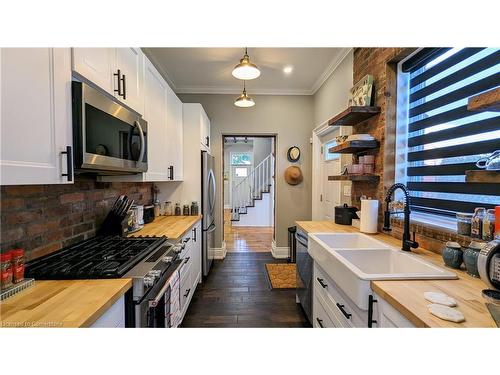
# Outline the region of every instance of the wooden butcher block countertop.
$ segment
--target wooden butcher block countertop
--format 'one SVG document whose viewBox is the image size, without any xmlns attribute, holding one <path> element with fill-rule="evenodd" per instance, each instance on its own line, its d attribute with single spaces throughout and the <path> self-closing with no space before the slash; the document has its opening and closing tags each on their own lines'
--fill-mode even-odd
<svg viewBox="0 0 500 375">
<path fill-rule="evenodd" d="M 394 307 L 417 327 L 497 327 L 485 305 L 486 301 L 481 294 L 486 285 L 481 280 L 468 275 L 462 270 L 448 269 L 458 275 L 458 279 L 452 280 L 407 280 L 371 281 L 372 290 Z M 430 313 L 427 308 L 428 303 L 423 294 L 427 291 L 437 291 L 445 293 L 457 301 L 457 307 L 464 315 L 466 320 L 461 323 L 455 323 L 439 319 Z M 299 221 L 295 223 L 307 233 L 323 233 L 327 232 L 350 233 L 358 233 L 358 229 L 351 226 L 339 225 L 329 221 Z M 434 264 L 447 269 L 440 255 L 421 248 L 412 249 L 412 253 L 417 255 Z M 369 235 L 392 246 L 401 248 L 401 240 L 383 233 Z"/>
<path fill-rule="evenodd" d="M 117 301 L 132 285 L 132 280 L 127 278 L 120 279 L 80 280 L 64 280 L 36 281 L 33 286 L 5 300 L 0 303 L 0 327 L 89 327 Z"/>
<path fill-rule="evenodd" d="M 144 228 L 129 235 L 130 237 L 147 236 L 165 236 L 171 239 L 179 239 L 185 235 L 203 216 L 199 215 L 197 216 L 162 216 L 158 217 L 151 223 L 145 224 Z"/>
</svg>

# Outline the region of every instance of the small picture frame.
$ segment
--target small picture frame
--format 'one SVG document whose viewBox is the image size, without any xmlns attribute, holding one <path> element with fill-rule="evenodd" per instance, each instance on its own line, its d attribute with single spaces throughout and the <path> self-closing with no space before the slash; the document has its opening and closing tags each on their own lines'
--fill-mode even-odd
<svg viewBox="0 0 500 375">
<path fill-rule="evenodd" d="M 364 77 L 352 87 L 349 93 L 349 97 L 348 106 L 373 106 L 373 75 L 368 74 Z"/>
</svg>

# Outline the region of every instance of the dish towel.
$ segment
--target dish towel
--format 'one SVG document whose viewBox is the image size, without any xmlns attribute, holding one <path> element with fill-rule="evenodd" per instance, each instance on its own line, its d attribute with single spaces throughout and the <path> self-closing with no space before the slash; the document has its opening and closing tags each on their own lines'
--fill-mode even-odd
<svg viewBox="0 0 500 375">
<path fill-rule="evenodd" d="M 168 323 L 168 328 L 177 328 L 180 323 L 181 316 L 180 301 L 180 281 L 179 272 L 175 271 L 170 278 L 169 283 L 170 297 L 166 303 L 165 307 Z"/>
</svg>

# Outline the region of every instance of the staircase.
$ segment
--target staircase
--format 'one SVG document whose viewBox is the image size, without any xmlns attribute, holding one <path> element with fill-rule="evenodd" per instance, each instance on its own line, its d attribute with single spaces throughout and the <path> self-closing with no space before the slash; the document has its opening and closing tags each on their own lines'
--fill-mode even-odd
<svg viewBox="0 0 500 375">
<path fill-rule="evenodd" d="M 231 195 L 232 199 L 231 206 L 231 221 L 239 221 L 241 215 L 244 215 L 248 213 L 248 209 L 255 206 L 255 200 L 262 200 L 263 194 L 270 193 L 270 189 L 273 183 L 274 163 L 274 158 L 273 154 L 270 154 L 252 170 L 248 176 L 234 187 Z"/>
</svg>

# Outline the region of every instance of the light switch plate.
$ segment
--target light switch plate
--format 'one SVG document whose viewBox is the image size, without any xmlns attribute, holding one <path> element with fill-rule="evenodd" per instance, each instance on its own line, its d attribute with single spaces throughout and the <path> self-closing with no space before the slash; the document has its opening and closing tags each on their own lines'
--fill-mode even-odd
<svg viewBox="0 0 500 375">
<path fill-rule="evenodd" d="M 344 193 L 343 191 L 344 196 L 350 197 L 351 195 L 351 186 L 344 186 Z"/>
</svg>

